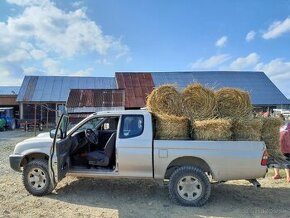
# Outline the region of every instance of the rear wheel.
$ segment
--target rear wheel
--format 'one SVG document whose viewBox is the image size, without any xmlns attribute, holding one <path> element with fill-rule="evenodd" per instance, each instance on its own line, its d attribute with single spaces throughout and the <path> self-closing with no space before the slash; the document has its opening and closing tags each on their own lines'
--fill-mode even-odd
<svg viewBox="0 0 290 218">
<path fill-rule="evenodd" d="M 169 185 L 169 194 L 171 199 L 176 203 L 185 206 L 195 206 L 197 207 L 202 206 L 206 203 L 210 196 L 211 190 L 211 185 L 207 176 L 202 170 L 196 167 L 192 166 L 183 166 L 176 169 L 173 173 L 170 178 Z"/>
<path fill-rule="evenodd" d="M 53 191 L 54 187 L 50 179 L 50 177 L 48 171 L 48 161 L 44 159 L 35 159 L 30 162 L 24 167 L 23 174 L 23 183 L 27 191 L 33 195 L 38 196 L 42 196 L 50 193 Z"/>
</svg>

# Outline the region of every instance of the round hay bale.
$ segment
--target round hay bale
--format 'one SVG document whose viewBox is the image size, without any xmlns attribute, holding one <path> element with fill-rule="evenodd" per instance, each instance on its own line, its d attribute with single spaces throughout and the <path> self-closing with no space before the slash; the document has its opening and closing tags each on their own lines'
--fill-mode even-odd
<svg viewBox="0 0 290 218">
<path fill-rule="evenodd" d="M 231 128 L 232 126 L 232 121 L 229 119 L 209 119 L 211 120 L 193 121 L 192 124 L 192 135 L 193 139 L 198 140 L 206 140 L 221 141 L 230 140 L 232 136 Z"/>
<path fill-rule="evenodd" d="M 232 131 L 234 140 L 247 141 L 260 141 L 261 137 L 261 131 L 263 123 L 262 122 L 260 119 L 238 119 L 233 121 Z"/>
<path fill-rule="evenodd" d="M 191 120 L 199 120 L 208 119 L 216 117 L 216 101 L 214 91 L 208 88 L 202 86 L 201 84 L 196 83 L 188 86 L 183 90 L 182 95 L 182 107 L 183 115 L 187 117 Z"/>
<path fill-rule="evenodd" d="M 156 115 L 155 113 L 154 117 L 156 122 L 155 128 L 156 128 L 155 134 L 156 132 L 155 138 L 158 139 L 189 139 L 189 121 L 187 118 L 167 115 Z"/>
<path fill-rule="evenodd" d="M 280 137 L 280 127 L 282 126 L 283 122 L 280 118 L 272 117 L 263 117 L 261 119 L 263 123 L 262 129 L 261 132 L 261 140 L 265 142 L 267 149 L 279 150 L 280 150 L 280 141 L 279 143 Z"/>
<path fill-rule="evenodd" d="M 181 106 L 180 108 L 181 102 L 181 97 L 180 93 L 176 90 L 175 86 L 171 85 L 163 85 L 155 89 L 147 96 L 147 100 L 146 105 L 148 110 L 156 114 L 163 114 L 180 116 L 181 114 Z"/>
<path fill-rule="evenodd" d="M 249 93 L 242 90 L 233 88 L 223 88 L 215 92 L 216 99 L 217 103 L 217 108 L 219 116 L 220 117 L 227 118 L 225 117 L 232 118 L 243 118 L 251 116 L 252 106 Z"/>
</svg>

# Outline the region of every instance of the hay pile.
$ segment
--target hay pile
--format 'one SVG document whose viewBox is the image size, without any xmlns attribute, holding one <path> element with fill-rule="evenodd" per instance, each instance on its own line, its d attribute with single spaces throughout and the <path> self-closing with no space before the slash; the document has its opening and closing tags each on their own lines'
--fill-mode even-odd
<svg viewBox="0 0 290 218">
<path fill-rule="evenodd" d="M 231 88 L 223 88 L 215 92 L 215 95 L 217 103 L 217 108 L 219 116 L 219 117 L 238 118 L 246 118 L 250 116 L 251 115 L 252 107 L 249 94 L 246 92 L 239 89 Z"/>
<path fill-rule="evenodd" d="M 260 119 L 238 119 L 233 121 L 232 131 L 233 133 L 233 139 L 235 140 L 248 141 L 259 141 L 261 138 L 261 131 L 263 123 L 262 122 Z"/>
<path fill-rule="evenodd" d="M 227 140 L 231 140 L 232 134 L 231 130 L 232 124 L 231 120 L 227 119 L 209 119 L 211 120 L 193 121 L 192 124 L 192 137 L 197 140 L 221 140 L 219 141 Z"/>
<path fill-rule="evenodd" d="M 196 83 L 187 86 L 180 94 L 173 85 L 164 85 L 153 90 L 151 94 L 147 97 L 147 108 L 154 114 L 156 122 L 156 128 L 155 135 L 156 139 L 188 139 L 191 131 L 191 138 L 197 140 L 251 140 L 256 141 L 261 140 L 265 141 L 270 154 L 276 154 L 280 150 L 279 139 L 279 129 L 282 121 L 278 118 L 252 119 L 252 107 L 249 95 L 247 92 L 238 89 L 230 88 L 223 88 L 215 92 Z M 189 119 L 191 122 L 191 128 L 189 124 Z"/>
<path fill-rule="evenodd" d="M 183 115 L 187 117 L 191 120 L 201 120 L 208 119 L 216 117 L 216 106 L 217 104 L 215 96 L 214 91 L 208 88 L 203 87 L 201 84 L 196 83 L 188 86 L 183 90 L 182 95 L 182 109 Z"/>
<path fill-rule="evenodd" d="M 165 114 L 170 115 L 181 116 L 181 97 L 180 93 L 176 90 L 175 86 L 171 85 L 163 85 L 158 88 L 154 89 L 147 97 L 146 108 L 147 106 L 148 110 L 156 114 Z"/>
<path fill-rule="evenodd" d="M 280 118 L 270 117 L 265 117 L 261 119 L 263 123 L 261 134 L 261 138 L 265 143 L 269 151 L 274 150 L 279 151 L 280 149 L 280 145 L 279 141 L 280 137 L 280 128 L 283 123 L 283 122 Z"/>
<path fill-rule="evenodd" d="M 155 122 L 156 126 L 155 127 L 156 129 L 155 134 L 156 132 L 155 138 L 158 139 L 189 139 L 189 122 L 187 118 L 183 117 L 172 116 L 163 114 L 163 115 L 158 114 L 154 114 Z"/>
</svg>

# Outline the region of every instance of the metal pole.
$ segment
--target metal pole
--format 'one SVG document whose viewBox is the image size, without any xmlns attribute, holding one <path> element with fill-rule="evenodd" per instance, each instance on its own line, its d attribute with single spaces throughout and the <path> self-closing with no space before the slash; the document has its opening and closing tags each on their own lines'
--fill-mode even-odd
<svg viewBox="0 0 290 218">
<path fill-rule="evenodd" d="M 47 111 L 47 115 L 46 119 L 47 117 L 46 122 L 46 128 L 48 131 L 48 125 L 49 117 L 48 119 L 49 114 L 48 105 L 46 109 Z"/>
<path fill-rule="evenodd" d="M 35 103 L 34 117 L 34 134 L 36 137 L 36 109 L 37 105 Z"/>
<path fill-rule="evenodd" d="M 20 119 L 23 119 L 23 103 L 21 101 L 20 106 Z"/>
</svg>

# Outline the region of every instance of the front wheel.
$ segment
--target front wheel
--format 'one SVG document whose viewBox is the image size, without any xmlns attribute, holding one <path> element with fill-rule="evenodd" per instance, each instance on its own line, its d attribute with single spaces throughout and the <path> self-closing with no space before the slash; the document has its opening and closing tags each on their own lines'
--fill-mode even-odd
<svg viewBox="0 0 290 218">
<path fill-rule="evenodd" d="M 169 196 L 174 202 L 183 206 L 193 206 L 197 207 L 202 206 L 206 203 L 210 196 L 211 190 L 211 185 L 207 176 L 202 170 L 196 167 L 192 166 L 183 166 L 176 169 L 173 173 L 170 178 L 169 185 Z"/>
<path fill-rule="evenodd" d="M 33 195 L 38 196 L 42 196 L 50 193 L 53 191 L 54 187 L 50 179 L 48 171 L 48 161 L 43 159 L 36 159 L 31 161 L 24 167 L 22 179 L 23 179 L 23 183 L 27 191 Z"/>
</svg>

